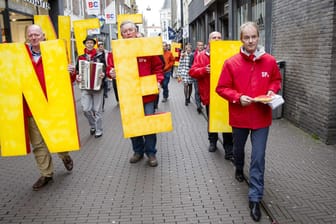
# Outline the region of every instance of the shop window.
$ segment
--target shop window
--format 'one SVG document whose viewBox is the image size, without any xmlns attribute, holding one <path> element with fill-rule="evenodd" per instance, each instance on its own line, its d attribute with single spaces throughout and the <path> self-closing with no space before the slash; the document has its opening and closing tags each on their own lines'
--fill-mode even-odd
<svg viewBox="0 0 336 224">
<path fill-rule="evenodd" d="M 251 4 L 252 12 L 252 21 L 256 22 L 258 24 L 260 31 L 260 33 L 259 44 L 265 46 L 265 0 L 252 0 Z"/>
<path fill-rule="evenodd" d="M 240 26 L 244 23 L 248 21 L 253 21 L 255 22 L 259 25 L 260 31 L 259 45 L 265 46 L 265 0 L 251 0 L 251 5 L 249 5 L 249 1 L 244 0 L 240 0 L 237 11 L 237 29 L 236 36 L 238 40 L 240 37 Z M 249 16 L 249 9 L 251 9 L 251 13 Z"/>
<path fill-rule="evenodd" d="M 237 39 L 240 39 L 240 27 L 244 22 L 248 21 L 248 4 L 246 3 L 247 4 L 243 4 L 238 7 L 237 16 L 237 34 L 236 32 Z"/>
</svg>

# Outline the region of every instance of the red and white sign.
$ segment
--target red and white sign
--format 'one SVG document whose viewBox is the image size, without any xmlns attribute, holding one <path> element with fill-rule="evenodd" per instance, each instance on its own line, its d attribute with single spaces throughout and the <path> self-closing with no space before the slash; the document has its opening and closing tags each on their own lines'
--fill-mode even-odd
<svg viewBox="0 0 336 224">
<path fill-rule="evenodd" d="M 86 0 L 86 4 L 87 14 L 90 15 L 97 15 L 101 14 L 100 11 L 100 0 Z"/>
<path fill-rule="evenodd" d="M 115 0 L 112 0 L 110 4 L 106 7 L 104 11 L 105 17 L 105 23 L 108 24 L 116 24 L 116 15 L 115 4 Z"/>
</svg>

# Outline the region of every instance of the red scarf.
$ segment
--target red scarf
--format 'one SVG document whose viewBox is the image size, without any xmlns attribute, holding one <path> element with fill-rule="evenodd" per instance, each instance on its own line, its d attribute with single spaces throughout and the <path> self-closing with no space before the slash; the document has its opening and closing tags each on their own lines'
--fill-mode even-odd
<svg viewBox="0 0 336 224">
<path fill-rule="evenodd" d="M 91 49 L 93 50 L 89 50 L 86 48 L 85 47 L 84 52 L 89 58 L 89 60 L 90 60 L 95 56 L 97 52 L 95 48 Z"/>
</svg>

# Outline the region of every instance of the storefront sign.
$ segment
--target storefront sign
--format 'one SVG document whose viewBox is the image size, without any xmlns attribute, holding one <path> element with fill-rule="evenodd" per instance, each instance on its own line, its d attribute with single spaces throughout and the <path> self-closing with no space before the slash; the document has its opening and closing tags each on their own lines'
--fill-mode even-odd
<svg viewBox="0 0 336 224">
<path fill-rule="evenodd" d="M 24 2 L 27 2 L 36 6 L 42 8 L 50 10 L 50 3 L 46 2 L 48 1 L 40 0 L 24 0 Z"/>
</svg>

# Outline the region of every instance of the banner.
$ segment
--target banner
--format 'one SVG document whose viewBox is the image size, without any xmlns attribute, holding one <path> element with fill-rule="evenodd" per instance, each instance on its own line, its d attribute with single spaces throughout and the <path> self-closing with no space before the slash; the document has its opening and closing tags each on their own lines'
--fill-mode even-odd
<svg viewBox="0 0 336 224">
<path fill-rule="evenodd" d="M 105 23 L 108 24 L 116 24 L 116 15 L 115 4 L 115 0 L 112 0 L 110 4 L 106 8 L 104 11 L 105 17 Z"/>
<path fill-rule="evenodd" d="M 172 28 L 168 26 L 168 39 L 170 40 L 174 40 L 176 37 L 176 33 Z"/>
<path fill-rule="evenodd" d="M 86 0 L 86 4 L 87 14 L 90 15 L 97 15 L 101 14 L 100 11 L 100 0 Z"/>
</svg>

